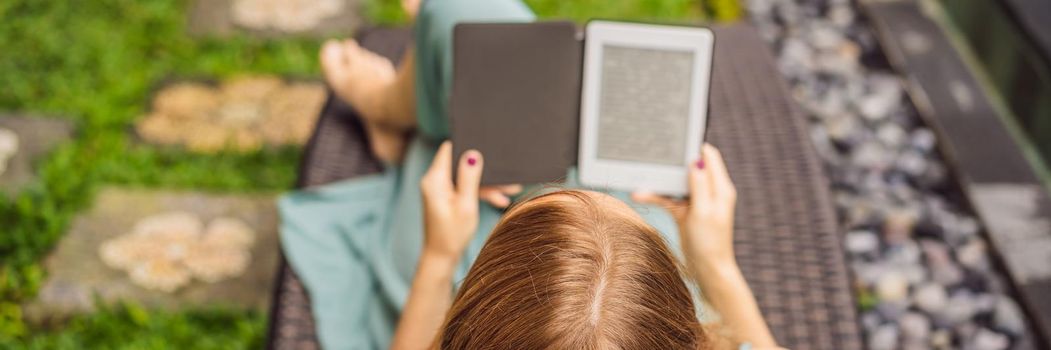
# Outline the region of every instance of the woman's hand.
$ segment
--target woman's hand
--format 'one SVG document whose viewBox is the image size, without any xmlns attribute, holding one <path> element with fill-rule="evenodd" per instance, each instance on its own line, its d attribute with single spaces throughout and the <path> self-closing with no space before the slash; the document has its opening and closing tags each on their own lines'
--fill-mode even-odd
<svg viewBox="0 0 1051 350">
<path fill-rule="evenodd" d="M 484 163 L 480 152 L 473 150 L 466 151 L 458 161 L 457 183 L 455 187 L 452 180 L 452 144 L 446 140 L 440 147 L 429 169 L 420 182 L 423 200 L 424 218 L 424 255 L 453 263 L 458 262 L 477 228 L 479 219 L 479 186 Z"/>
<path fill-rule="evenodd" d="M 450 142 L 443 142 L 435 156 L 430 168 L 421 180 L 420 185 L 423 199 L 424 221 L 424 245 L 405 307 L 400 319 L 390 349 L 428 349 L 438 333 L 452 300 L 452 280 L 455 267 L 477 228 L 479 219 L 479 187 L 483 165 L 482 155 L 476 150 L 466 151 L 459 160 L 456 186 L 452 180 L 452 147 Z"/>
<path fill-rule="evenodd" d="M 658 205 L 667 208 L 678 224 L 684 252 L 688 261 L 694 263 L 736 266 L 733 250 L 733 224 L 736 199 L 736 191 L 727 171 L 720 152 L 713 146 L 705 144 L 702 150 L 702 160 L 698 160 L 688 171 L 689 200 L 676 200 L 650 193 L 635 193 L 631 196 L 636 202 Z"/>
<path fill-rule="evenodd" d="M 690 167 L 688 178 L 690 197 L 688 202 L 680 201 L 645 193 L 632 194 L 635 201 L 665 206 L 678 222 L 683 249 L 686 256 L 688 268 L 709 302 L 722 319 L 721 325 L 729 332 L 731 341 L 749 343 L 757 349 L 778 349 L 777 344 L 764 320 L 749 286 L 737 265 L 733 250 L 733 226 L 736 192 L 719 151 L 706 143 L 702 150 L 702 160 Z"/>
</svg>

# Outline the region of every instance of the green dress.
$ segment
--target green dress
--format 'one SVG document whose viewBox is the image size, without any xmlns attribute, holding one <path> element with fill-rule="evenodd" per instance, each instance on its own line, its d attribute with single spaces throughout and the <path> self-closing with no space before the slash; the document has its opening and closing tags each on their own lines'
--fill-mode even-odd
<svg viewBox="0 0 1051 350">
<path fill-rule="evenodd" d="M 389 347 L 399 315 L 406 301 L 421 249 L 423 233 L 419 180 L 427 169 L 440 141 L 448 137 L 449 129 L 446 112 L 452 74 L 452 28 L 459 22 L 523 22 L 535 20 L 534 14 L 519 0 L 428 0 L 423 3 L 415 27 L 418 136 L 409 143 L 403 164 L 386 168 L 382 173 L 289 193 L 279 200 L 281 242 L 287 259 L 308 290 L 320 342 L 327 349 L 383 349 Z M 503 212 L 484 203 L 480 207 L 480 226 L 454 275 L 454 281 L 461 281 L 477 256 L 489 233 Z M 610 193 L 637 209 L 644 219 L 662 233 L 673 251 L 679 252 L 678 234 L 673 219 L 662 209 L 630 202 L 625 193 Z M 572 170 L 564 187 L 576 187 Z"/>
</svg>

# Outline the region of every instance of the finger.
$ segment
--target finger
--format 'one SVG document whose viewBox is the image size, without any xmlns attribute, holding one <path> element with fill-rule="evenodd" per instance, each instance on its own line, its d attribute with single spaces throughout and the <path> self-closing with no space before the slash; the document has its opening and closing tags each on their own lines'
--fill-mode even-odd
<svg viewBox="0 0 1051 350">
<path fill-rule="evenodd" d="M 505 185 L 497 186 L 499 192 L 505 195 L 510 196 L 517 195 L 523 191 L 523 186 L 520 184 L 514 184 L 510 185 Z"/>
<path fill-rule="evenodd" d="M 496 185 L 480 186 L 480 193 L 488 191 L 494 191 L 506 195 L 515 195 L 521 192 L 523 189 L 522 185 L 516 184 L 511 185 Z"/>
<path fill-rule="evenodd" d="M 702 158 L 697 160 L 689 166 L 688 175 L 688 186 L 692 204 L 699 200 L 704 200 L 712 196 L 712 191 L 709 176 L 708 161 L 704 154 L 702 148 Z"/>
<path fill-rule="evenodd" d="M 677 221 L 682 220 L 686 210 L 689 206 L 687 202 L 670 198 L 652 193 L 646 192 L 636 192 L 631 194 L 631 198 L 638 203 L 657 206 L 667 210 Z"/>
<path fill-rule="evenodd" d="M 703 150 L 704 158 L 706 161 L 706 166 L 709 170 L 709 177 L 710 185 L 713 191 L 713 195 L 724 197 L 730 195 L 734 190 L 733 184 L 720 151 L 710 144 L 705 144 Z"/>
<path fill-rule="evenodd" d="M 458 196 L 463 200 L 477 201 L 482 173 L 484 165 L 484 161 L 481 153 L 476 150 L 468 150 L 460 157 L 457 180 L 457 190 Z"/>
<path fill-rule="evenodd" d="M 508 207 L 512 203 L 509 197 L 497 189 L 495 188 L 482 188 L 479 193 L 479 198 L 497 208 L 504 208 Z"/>
<path fill-rule="evenodd" d="M 632 200 L 639 203 L 646 204 L 655 205 L 665 207 L 671 207 L 681 205 L 681 203 L 664 196 L 649 192 L 633 192 L 631 195 Z"/>
<path fill-rule="evenodd" d="M 435 155 L 430 166 L 423 179 L 423 184 L 425 189 L 446 191 L 452 189 L 451 176 L 451 161 L 452 147 L 451 142 L 447 141 L 442 143 Z"/>
</svg>

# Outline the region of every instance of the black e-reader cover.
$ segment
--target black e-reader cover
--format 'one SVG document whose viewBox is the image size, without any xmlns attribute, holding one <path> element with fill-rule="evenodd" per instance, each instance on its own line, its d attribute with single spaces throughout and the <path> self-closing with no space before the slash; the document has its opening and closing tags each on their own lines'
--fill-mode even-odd
<svg viewBox="0 0 1051 350">
<path fill-rule="evenodd" d="M 456 158 L 469 149 L 478 149 L 485 158 L 482 185 L 546 183 L 563 180 L 568 169 L 576 163 L 579 133 L 583 50 L 582 41 L 578 39 L 577 28 L 572 22 L 541 22 L 537 23 L 462 23 L 454 28 L 453 53 L 453 77 L 449 108 L 454 154 Z"/>
</svg>

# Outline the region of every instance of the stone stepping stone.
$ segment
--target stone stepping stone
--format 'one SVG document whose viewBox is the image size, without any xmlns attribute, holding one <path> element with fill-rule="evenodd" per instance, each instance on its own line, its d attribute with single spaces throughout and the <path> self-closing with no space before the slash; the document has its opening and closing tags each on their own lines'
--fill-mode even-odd
<svg viewBox="0 0 1051 350">
<path fill-rule="evenodd" d="M 92 311 L 96 300 L 106 303 L 121 301 L 133 301 L 150 308 L 177 309 L 212 306 L 219 306 L 266 311 L 270 304 L 271 288 L 279 257 L 275 195 L 220 195 L 203 193 L 114 188 L 100 190 L 92 209 L 75 219 L 70 230 L 44 262 L 48 275 L 36 299 L 25 306 L 27 319 L 34 322 L 43 322 Z M 208 282 L 196 277 L 172 291 L 149 289 L 132 280 L 129 272 L 115 268 L 103 261 L 99 251 L 102 245 L 129 234 L 137 224 L 142 224 L 144 219 L 171 212 L 181 212 L 197 216 L 205 223 L 215 222 L 217 218 L 231 218 L 244 223 L 254 232 L 254 241 L 247 250 L 250 257 L 241 273 L 213 282 Z M 186 247 L 185 257 L 194 256 Z M 167 249 L 164 254 L 171 254 L 173 249 Z"/>
<path fill-rule="evenodd" d="M 311 37 L 318 38 L 338 36 L 348 37 L 361 25 L 361 0 L 298 0 L 294 1 L 280 0 L 195 0 L 189 12 L 188 30 L 191 35 L 224 37 L 239 33 L 265 38 L 292 37 Z"/>
<path fill-rule="evenodd" d="M 8 195 L 14 195 L 25 186 L 36 180 L 36 174 L 34 168 L 34 163 L 64 141 L 70 140 L 74 132 L 74 124 L 68 120 L 25 115 L 0 115 L 0 133 L 13 132 L 16 146 L 13 155 L 0 154 L 0 162 L 4 163 L 0 168 L 0 190 Z"/>
<path fill-rule="evenodd" d="M 150 110 L 137 120 L 134 128 L 138 140 L 149 144 L 181 147 L 197 153 L 212 153 L 228 150 L 251 152 L 267 147 L 300 146 L 308 141 L 328 95 L 325 84 L 311 80 L 284 78 L 271 75 L 239 76 L 219 82 L 198 80 L 175 80 L 162 84 L 153 95 Z"/>
</svg>

